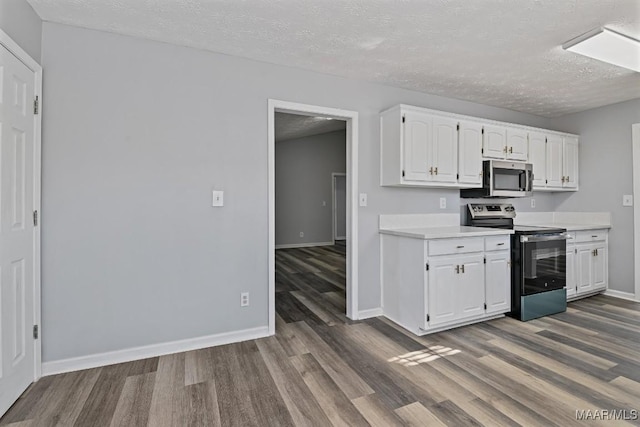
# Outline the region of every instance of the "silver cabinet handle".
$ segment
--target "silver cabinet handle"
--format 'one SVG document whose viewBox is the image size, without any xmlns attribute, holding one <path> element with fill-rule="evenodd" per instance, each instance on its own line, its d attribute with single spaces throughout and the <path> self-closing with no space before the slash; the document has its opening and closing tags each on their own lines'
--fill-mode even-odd
<svg viewBox="0 0 640 427">
<path fill-rule="evenodd" d="M 458 249 L 464 248 L 464 245 L 460 245 L 455 247 Z"/>
<path fill-rule="evenodd" d="M 461 265 L 461 272 L 464 273 L 465 273 L 464 265 Z"/>
<path fill-rule="evenodd" d="M 460 266 L 458 265 L 456 265 L 455 270 L 458 275 L 460 272 Z"/>
<path fill-rule="evenodd" d="M 498 243 L 497 246 L 502 246 L 506 243 L 502 242 L 500 243 Z"/>
</svg>

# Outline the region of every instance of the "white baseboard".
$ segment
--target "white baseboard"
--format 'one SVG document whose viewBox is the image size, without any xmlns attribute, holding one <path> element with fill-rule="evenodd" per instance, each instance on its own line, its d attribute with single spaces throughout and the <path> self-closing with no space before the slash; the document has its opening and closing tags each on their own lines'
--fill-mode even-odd
<svg viewBox="0 0 640 427">
<path fill-rule="evenodd" d="M 380 306 L 379 308 L 370 309 L 366 310 L 362 310 L 358 312 L 358 320 L 369 319 L 367 318 L 377 317 L 383 315 L 383 310 Z"/>
<path fill-rule="evenodd" d="M 638 301 L 633 293 L 626 292 L 609 289 L 607 289 L 604 293 L 604 295 L 617 298 L 633 301 Z"/>
<path fill-rule="evenodd" d="M 261 338 L 269 336 L 268 326 L 218 334 L 182 340 L 126 349 L 48 362 L 42 363 L 42 375 L 45 376 L 93 368 L 170 354 L 227 344 Z"/>
<path fill-rule="evenodd" d="M 275 245 L 275 249 L 279 249 L 300 248 L 307 247 L 326 246 L 330 246 L 334 245 L 334 244 L 333 240 L 329 242 L 317 242 L 309 243 L 289 244 Z"/>
</svg>

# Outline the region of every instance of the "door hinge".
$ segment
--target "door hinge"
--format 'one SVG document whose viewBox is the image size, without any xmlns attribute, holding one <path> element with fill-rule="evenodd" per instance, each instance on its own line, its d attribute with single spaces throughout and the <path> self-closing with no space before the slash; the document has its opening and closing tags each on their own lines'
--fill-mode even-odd
<svg viewBox="0 0 640 427">
<path fill-rule="evenodd" d="M 33 328 L 33 337 L 34 339 L 38 339 L 39 337 L 39 329 L 38 325 L 34 325 Z"/>
<path fill-rule="evenodd" d="M 402 119 L 402 123 L 405 123 L 405 117 L 403 114 Z"/>
<path fill-rule="evenodd" d="M 34 102 L 34 114 L 37 115 L 39 114 L 39 96 L 36 96 Z"/>
<path fill-rule="evenodd" d="M 36 210 L 34 210 L 33 215 L 33 222 L 34 226 L 38 226 L 38 211 Z"/>
<path fill-rule="evenodd" d="M 430 264 L 426 263 L 426 271 L 429 271 L 429 265 Z"/>
</svg>

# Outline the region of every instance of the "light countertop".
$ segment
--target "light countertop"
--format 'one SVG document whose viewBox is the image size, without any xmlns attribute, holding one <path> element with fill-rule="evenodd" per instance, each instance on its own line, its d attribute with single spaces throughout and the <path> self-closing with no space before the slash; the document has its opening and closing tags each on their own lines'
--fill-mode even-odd
<svg viewBox="0 0 640 427">
<path fill-rule="evenodd" d="M 508 235 L 513 234 L 513 230 L 481 227 L 459 226 L 445 226 L 441 227 L 426 227 L 404 228 L 380 228 L 379 233 L 426 240 L 431 239 L 459 238 L 472 237 L 478 237 L 500 235 Z"/>
<path fill-rule="evenodd" d="M 612 225 L 608 224 L 586 224 L 570 223 L 555 222 L 551 223 L 539 223 L 525 224 L 528 225 L 538 226 L 545 227 L 552 227 L 563 228 L 569 231 L 591 230 L 600 229 L 610 229 Z"/>
</svg>

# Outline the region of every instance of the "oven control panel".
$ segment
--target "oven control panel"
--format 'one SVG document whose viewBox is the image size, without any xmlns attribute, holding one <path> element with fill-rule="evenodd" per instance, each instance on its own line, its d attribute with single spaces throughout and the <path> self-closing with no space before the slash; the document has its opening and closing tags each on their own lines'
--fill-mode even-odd
<svg viewBox="0 0 640 427">
<path fill-rule="evenodd" d="M 515 218 L 516 214 L 514 206 L 511 204 L 468 204 L 469 213 L 473 219 L 486 218 Z"/>
</svg>

